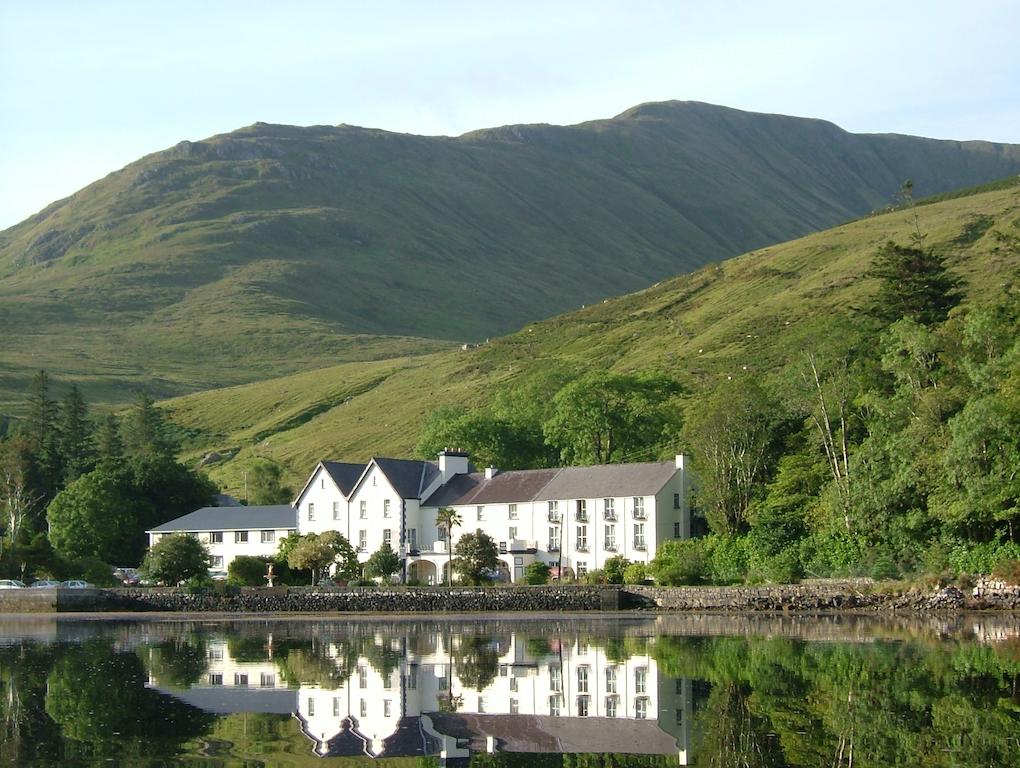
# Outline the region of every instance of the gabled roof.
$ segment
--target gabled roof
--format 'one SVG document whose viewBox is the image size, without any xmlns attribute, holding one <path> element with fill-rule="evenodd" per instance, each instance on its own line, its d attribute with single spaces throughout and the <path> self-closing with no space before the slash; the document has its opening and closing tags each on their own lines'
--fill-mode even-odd
<svg viewBox="0 0 1020 768">
<path fill-rule="evenodd" d="M 372 466 L 377 466 L 387 480 L 402 499 L 420 499 L 422 491 L 428 486 L 439 472 L 438 467 L 434 462 L 374 457 L 365 468 L 354 489 L 358 488 L 371 471 Z"/>
<path fill-rule="evenodd" d="M 275 505 L 272 506 L 205 507 L 151 529 L 146 533 L 189 532 L 232 530 L 281 529 L 297 529 L 297 510 L 289 505 Z"/>
<path fill-rule="evenodd" d="M 349 497 L 358 481 L 364 471 L 366 465 L 355 463 L 348 463 L 329 461 L 320 462 L 322 466 L 330 476 L 346 499 Z"/>
<path fill-rule="evenodd" d="M 674 461 L 649 463 L 605 465 L 512 471 L 501 472 L 488 479 L 481 473 L 457 475 L 434 492 L 424 503 L 429 507 L 510 503 L 521 503 L 535 501 L 654 495 L 673 477 L 677 469 Z"/>
</svg>

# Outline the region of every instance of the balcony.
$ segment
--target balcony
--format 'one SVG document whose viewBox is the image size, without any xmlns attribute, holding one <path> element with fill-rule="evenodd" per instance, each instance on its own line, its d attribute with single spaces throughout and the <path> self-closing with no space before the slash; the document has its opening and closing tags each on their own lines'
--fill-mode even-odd
<svg viewBox="0 0 1020 768">
<path fill-rule="evenodd" d="M 639 541 L 635 541 L 634 545 L 634 549 L 637 550 L 642 551 L 646 550 L 646 545 L 643 539 Z"/>
<path fill-rule="evenodd" d="M 639 520 L 646 520 L 647 516 L 644 509 L 634 509 L 632 514 L 634 519 Z"/>
<path fill-rule="evenodd" d="M 604 512 L 604 520 L 608 522 L 617 522 L 617 516 L 615 512 L 616 511 L 608 510 Z"/>
<path fill-rule="evenodd" d="M 548 522 L 558 523 L 562 520 L 561 513 L 557 512 L 549 511 L 547 514 L 547 518 Z"/>
<path fill-rule="evenodd" d="M 558 552 L 560 548 L 557 543 L 550 542 L 547 546 L 547 552 Z"/>
<path fill-rule="evenodd" d="M 587 543 L 578 543 L 575 547 L 575 551 L 584 553 L 588 552 L 588 547 Z"/>
<path fill-rule="evenodd" d="M 587 511 L 577 511 L 575 514 L 575 518 L 576 522 L 585 522 L 585 523 L 589 521 L 589 517 Z"/>
<path fill-rule="evenodd" d="M 616 546 L 614 542 L 606 542 L 604 545 L 604 550 L 610 552 L 616 552 L 617 550 Z"/>
</svg>

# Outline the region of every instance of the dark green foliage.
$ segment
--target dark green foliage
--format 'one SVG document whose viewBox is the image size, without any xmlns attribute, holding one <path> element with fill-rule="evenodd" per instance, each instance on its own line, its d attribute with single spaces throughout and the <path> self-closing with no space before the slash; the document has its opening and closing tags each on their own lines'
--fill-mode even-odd
<svg viewBox="0 0 1020 768">
<path fill-rule="evenodd" d="M 134 404 L 124 418 L 121 428 L 124 438 L 124 448 L 128 456 L 172 455 L 177 448 L 169 434 L 165 420 L 152 398 L 146 392 L 139 392 Z"/>
<path fill-rule="evenodd" d="M 388 544 L 383 543 L 378 550 L 371 555 L 364 566 L 365 575 L 371 578 L 379 578 L 385 581 L 391 576 L 399 571 L 401 567 L 401 560 Z"/>
<path fill-rule="evenodd" d="M 630 563 L 628 559 L 621 555 L 617 555 L 606 559 L 603 567 L 606 583 L 613 584 L 623 584 L 625 571 L 627 567 Z"/>
<path fill-rule="evenodd" d="M 549 567 L 546 563 L 539 561 L 535 561 L 526 566 L 525 571 L 525 583 L 532 585 L 542 585 L 548 583 L 550 571 Z"/>
<path fill-rule="evenodd" d="M 346 582 L 358 577 L 361 571 L 356 552 L 344 536 L 336 531 L 326 531 L 320 534 L 311 533 L 303 536 L 289 536 L 286 541 L 286 547 L 281 546 L 280 556 L 285 552 L 286 561 L 292 569 L 310 572 L 312 585 L 316 583 L 333 568 L 335 579 Z"/>
<path fill-rule="evenodd" d="M 264 458 L 257 458 L 251 463 L 246 471 L 246 486 L 248 494 L 247 502 L 253 505 L 273 505 L 289 503 L 293 497 L 293 489 L 282 483 L 283 470 L 278 463 Z"/>
<path fill-rule="evenodd" d="M 77 385 L 73 385 L 63 400 L 57 429 L 64 483 L 70 482 L 91 469 L 95 462 L 95 448 L 93 440 L 93 425 L 88 417 L 88 407 Z"/>
<path fill-rule="evenodd" d="M 186 534 L 164 535 L 156 544 L 149 549 L 142 564 L 142 571 L 152 580 L 172 587 L 195 577 L 206 577 L 210 566 L 211 558 L 204 545 L 195 538 Z"/>
<path fill-rule="evenodd" d="M 455 448 L 467 451 L 478 466 L 493 466 L 505 469 L 523 469 L 547 466 L 551 455 L 555 453 L 545 442 L 540 423 L 529 421 L 525 418 L 514 419 L 482 413 L 470 412 L 458 407 L 445 407 L 432 412 L 424 424 L 415 454 L 424 458 L 433 458 L 444 448 Z"/>
<path fill-rule="evenodd" d="M 470 584 L 479 584 L 489 580 L 484 574 L 489 571 L 495 571 L 499 564 L 497 545 L 494 540 L 480 529 L 476 529 L 474 533 L 465 533 L 458 539 L 454 551 L 456 558 L 452 564 L 460 582 Z"/>
<path fill-rule="evenodd" d="M 138 547 L 136 540 L 145 529 L 138 526 L 139 512 L 144 503 L 133 497 L 119 470 L 105 466 L 79 478 L 56 496 L 47 509 L 50 540 L 55 550 L 65 558 L 78 559 L 94 557 L 111 564 L 126 557 L 137 557 Z M 151 518 L 151 506 L 142 513 Z"/>
<path fill-rule="evenodd" d="M 708 579 L 710 572 L 710 564 L 705 539 L 690 539 L 686 540 L 667 540 L 658 547 L 654 558 L 648 568 L 648 572 L 655 580 L 657 584 L 668 586 L 698 584 Z"/>
<path fill-rule="evenodd" d="M 100 460 L 118 460 L 123 457 L 124 449 L 123 440 L 121 436 L 119 423 L 116 416 L 111 413 L 99 422 L 95 441 L 97 455 Z"/>
<path fill-rule="evenodd" d="M 241 555 L 232 559 L 228 566 L 228 583 L 238 586 L 266 586 L 268 582 L 266 578 L 269 565 L 273 562 L 272 558 L 264 556 L 257 556 Z M 277 570 L 274 565 L 274 575 Z"/>
<path fill-rule="evenodd" d="M 879 251 L 868 275 L 880 280 L 880 287 L 869 308 L 869 313 L 885 326 L 904 317 L 926 326 L 933 326 L 945 320 L 949 311 L 960 302 L 959 280 L 948 272 L 944 260 L 930 248 L 924 248 L 918 243 L 904 247 L 889 240 Z"/>
</svg>

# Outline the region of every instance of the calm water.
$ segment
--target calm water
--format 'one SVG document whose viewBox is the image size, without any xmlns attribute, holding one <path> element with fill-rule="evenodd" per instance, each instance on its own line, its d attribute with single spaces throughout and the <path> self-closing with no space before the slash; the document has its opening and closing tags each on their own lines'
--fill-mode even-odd
<svg viewBox="0 0 1020 768">
<path fill-rule="evenodd" d="M 0 618 L 0 764 L 23 766 L 130 765 L 251 766 L 673 766 L 1020 766 L 1020 617 L 970 617 L 877 623 L 862 619 L 695 617 L 409 621 L 400 620 L 96 621 Z"/>
</svg>

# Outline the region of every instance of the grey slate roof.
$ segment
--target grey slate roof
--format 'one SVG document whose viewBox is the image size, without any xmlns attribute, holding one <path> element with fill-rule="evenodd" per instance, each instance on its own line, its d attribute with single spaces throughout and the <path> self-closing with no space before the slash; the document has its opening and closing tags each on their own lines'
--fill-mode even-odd
<svg viewBox="0 0 1020 768">
<path fill-rule="evenodd" d="M 487 480 L 482 472 L 455 476 L 423 502 L 427 506 L 450 506 L 590 498 L 655 495 L 676 472 L 675 462 L 665 462 L 509 471 L 499 473 Z"/>
<path fill-rule="evenodd" d="M 151 529 L 151 533 L 212 531 L 223 530 L 292 529 L 297 529 L 297 511 L 289 505 L 269 506 L 205 507 Z"/>
<path fill-rule="evenodd" d="M 439 471 L 435 463 L 426 461 L 395 459 L 377 457 L 373 460 L 399 495 L 406 499 L 417 499 L 421 497 L 421 492 L 431 481 Z"/>
<path fill-rule="evenodd" d="M 329 461 L 322 461 L 321 464 L 341 491 L 345 497 L 349 497 L 355 486 L 365 469 L 366 464 L 348 463 Z"/>
</svg>

